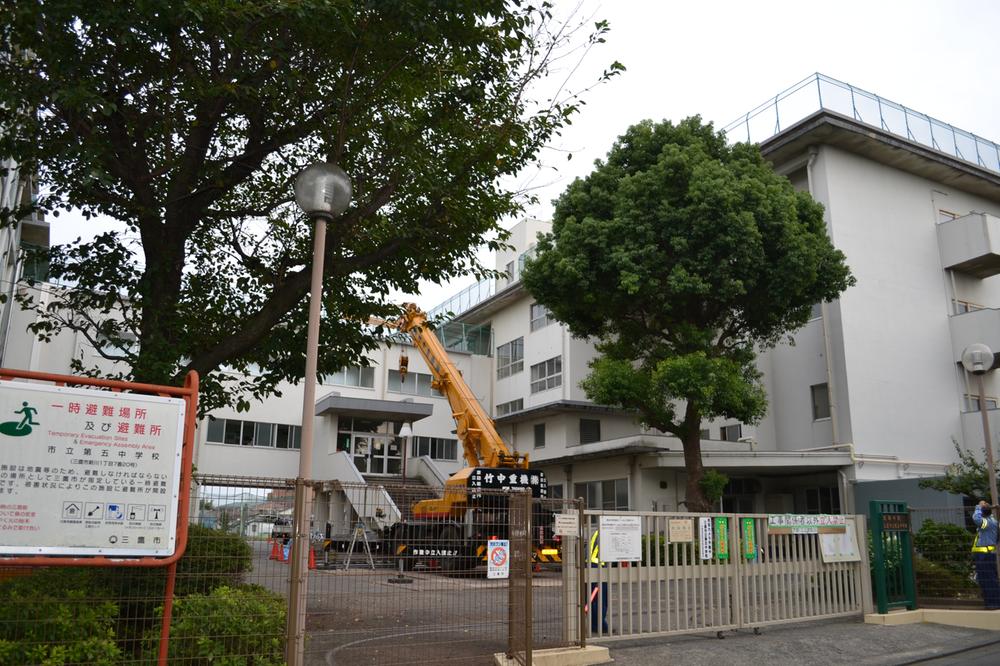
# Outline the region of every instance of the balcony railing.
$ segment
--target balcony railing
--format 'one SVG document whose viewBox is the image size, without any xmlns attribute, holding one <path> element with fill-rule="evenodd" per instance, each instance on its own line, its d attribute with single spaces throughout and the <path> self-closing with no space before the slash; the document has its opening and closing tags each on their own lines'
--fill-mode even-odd
<svg viewBox="0 0 1000 666">
<path fill-rule="evenodd" d="M 824 75 L 816 73 L 785 90 L 725 126 L 723 130 L 731 141 L 762 142 L 819 110 L 827 110 L 851 117 L 856 120 L 993 171 L 1000 173 L 1000 145 L 954 126 L 874 94 Z"/>
</svg>

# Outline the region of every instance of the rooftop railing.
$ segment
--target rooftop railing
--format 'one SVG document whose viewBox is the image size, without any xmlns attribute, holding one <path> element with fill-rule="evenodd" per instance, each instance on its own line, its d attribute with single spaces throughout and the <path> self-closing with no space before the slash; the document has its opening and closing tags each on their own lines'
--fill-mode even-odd
<svg viewBox="0 0 1000 666">
<path fill-rule="evenodd" d="M 816 73 L 781 92 L 722 128 L 730 140 L 760 143 L 819 110 L 832 111 L 990 170 L 1000 173 L 1000 145 L 937 119 L 820 73 Z"/>
</svg>

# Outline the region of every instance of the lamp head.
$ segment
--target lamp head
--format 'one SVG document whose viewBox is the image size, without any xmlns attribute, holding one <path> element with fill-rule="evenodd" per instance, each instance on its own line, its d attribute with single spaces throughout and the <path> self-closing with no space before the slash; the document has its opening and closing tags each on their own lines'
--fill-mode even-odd
<svg viewBox="0 0 1000 666">
<path fill-rule="evenodd" d="M 994 365 L 994 354 L 990 347 L 981 343 L 976 343 L 966 347 L 962 354 L 962 363 L 967 372 L 978 375 L 984 374 L 992 369 Z"/>
<path fill-rule="evenodd" d="M 412 429 L 409 423 L 405 422 L 402 426 L 398 434 L 399 437 L 406 438 L 412 436 Z"/>
<path fill-rule="evenodd" d="M 343 170 L 333 163 L 323 162 L 311 165 L 305 169 L 296 177 L 294 188 L 296 203 L 309 217 L 322 217 L 330 220 L 343 213 L 349 206 L 352 195 L 352 189 L 349 177 Z"/>
</svg>

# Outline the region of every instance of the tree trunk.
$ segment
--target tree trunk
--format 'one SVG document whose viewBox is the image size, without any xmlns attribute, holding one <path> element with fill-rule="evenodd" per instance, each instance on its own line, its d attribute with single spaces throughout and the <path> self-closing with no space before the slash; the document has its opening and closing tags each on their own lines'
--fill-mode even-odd
<svg viewBox="0 0 1000 666">
<path fill-rule="evenodd" d="M 711 504 L 706 497 L 700 484 L 704 474 L 700 443 L 700 411 L 697 406 L 689 402 L 687 407 L 683 424 L 682 441 L 684 454 L 686 477 L 686 498 L 684 502 L 686 508 L 691 511 L 708 513 L 712 510 Z"/>
</svg>

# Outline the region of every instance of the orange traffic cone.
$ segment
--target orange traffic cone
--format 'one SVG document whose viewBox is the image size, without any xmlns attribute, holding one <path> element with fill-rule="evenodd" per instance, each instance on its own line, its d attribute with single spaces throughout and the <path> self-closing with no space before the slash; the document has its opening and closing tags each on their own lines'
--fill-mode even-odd
<svg viewBox="0 0 1000 666">
<path fill-rule="evenodd" d="M 308 570 L 315 570 L 316 568 L 315 551 L 310 547 L 309 551 Z"/>
<path fill-rule="evenodd" d="M 276 560 L 280 561 L 282 557 L 282 549 L 279 540 L 273 538 L 271 552 L 269 558 L 271 560 Z"/>
</svg>

